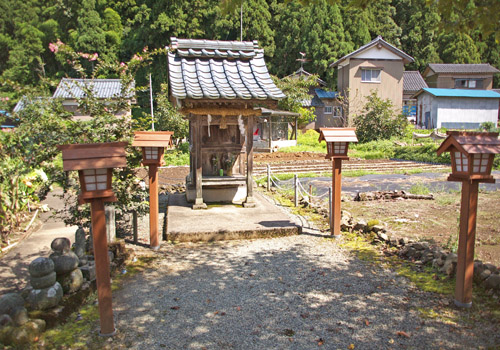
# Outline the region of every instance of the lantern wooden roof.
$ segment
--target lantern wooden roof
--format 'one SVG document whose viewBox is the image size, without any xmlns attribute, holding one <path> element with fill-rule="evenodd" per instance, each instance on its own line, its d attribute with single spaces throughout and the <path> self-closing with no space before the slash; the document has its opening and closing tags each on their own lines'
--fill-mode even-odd
<svg viewBox="0 0 500 350">
<path fill-rule="evenodd" d="M 112 143 L 80 144 L 61 145 L 57 147 L 62 151 L 63 163 L 63 170 L 66 171 L 74 170 L 97 169 L 121 167 L 127 167 L 125 148 L 128 144 L 127 142 L 114 142 Z"/>
<path fill-rule="evenodd" d="M 359 142 L 355 133 L 355 128 L 320 128 L 320 133 L 319 142 L 324 140 L 327 142 Z"/>
<path fill-rule="evenodd" d="M 448 137 L 443 142 L 437 150 L 437 155 L 450 151 L 450 148 L 455 148 L 461 152 L 467 154 L 495 154 L 500 153 L 500 140 L 498 139 L 499 133 L 493 132 L 477 132 L 455 131 L 447 131 Z"/>
<path fill-rule="evenodd" d="M 131 146 L 146 147 L 171 147 L 173 143 L 172 142 L 172 138 L 173 132 L 169 131 L 138 131 L 134 133 L 134 139 Z"/>
</svg>

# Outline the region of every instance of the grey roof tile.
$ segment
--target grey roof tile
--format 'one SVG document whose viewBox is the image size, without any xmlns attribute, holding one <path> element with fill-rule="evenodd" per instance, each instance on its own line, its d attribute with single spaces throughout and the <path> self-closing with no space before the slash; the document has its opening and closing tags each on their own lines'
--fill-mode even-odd
<svg viewBox="0 0 500 350">
<path fill-rule="evenodd" d="M 427 65 L 430 69 L 436 73 L 496 73 L 500 72 L 499 70 L 487 63 L 475 64 L 463 64 L 431 63 Z"/>
<path fill-rule="evenodd" d="M 206 98 L 211 99 L 244 99 L 277 100 L 285 97 L 281 90 L 277 88 L 268 72 L 264 59 L 263 50 L 258 48 L 257 42 L 245 42 L 181 39 L 171 38 L 171 51 L 168 55 L 169 79 L 172 96 L 181 99 L 189 98 L 198 99 Z"/>
<path fill-rule="evenodd" d="M 427 83 L 425 81 L 419 71 L 404 71 L 403 74 L 403 91 L 415 92 L 428 87 Z"/>
<path fill-rule="evenodd" d="M 121 95 L 122 86 L 120 79 L 79 79 L 63 78 L 57 88 L 53 95 L 54 98 L 66 98 L 70 99 L 77 98 L 81 98 L 85 97 L 85 88 L 91 88 L 96 97 L 100 99 L 116 98 Z M 135 95 L 132 90 L 124 97 L 131 98 Z M 132 84 L 132 89 L 135 87 Z"/>
</svg>

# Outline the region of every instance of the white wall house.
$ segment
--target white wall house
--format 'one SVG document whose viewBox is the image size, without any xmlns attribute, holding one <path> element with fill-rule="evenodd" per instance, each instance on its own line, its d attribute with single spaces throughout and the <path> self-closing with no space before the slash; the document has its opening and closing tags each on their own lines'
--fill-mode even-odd
<svg viewBox="0 0 500 350">
<path fill-rule="evenodd" d="M 431 129 L 444 127 L 450 129 L 478 129 L 483 122 L 491 122 L 497 125 L 499 117 L 499 112 L 500 94 L 490 90 L 473 90 L 451 89 L 425 88 L 415 94 L 414 98 L 417 98 L 418 112 L 416 124 L 426 129 Z"/>
</svg>

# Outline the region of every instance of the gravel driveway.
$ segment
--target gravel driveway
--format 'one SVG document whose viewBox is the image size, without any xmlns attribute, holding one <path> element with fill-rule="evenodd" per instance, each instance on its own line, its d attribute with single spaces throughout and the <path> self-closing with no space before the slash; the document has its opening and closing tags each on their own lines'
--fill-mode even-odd
<svg viewBox="0 0 500 350">
<path fill-rule="evenodd" d="M 124 281 L 124 287 L 113 294 L 116 323 L 119 334 L 115 341 L 130 349 L 386 349 L 473 349 L 498 343 L 498 333 L 477 335 L 468 327 L 447 324 L 437 319 L 424 319 L 419 317 L 418 308 L 430 308 L 443 301 L 443 297 L 419 291 L 402 278 L 389 271 L 359 260 L 340 248 L 336 241 L 315 235 L 305 235 L 246 241 L 229 241 L 211 244 L 164 244 L 149 269 Z"/>
</svg>

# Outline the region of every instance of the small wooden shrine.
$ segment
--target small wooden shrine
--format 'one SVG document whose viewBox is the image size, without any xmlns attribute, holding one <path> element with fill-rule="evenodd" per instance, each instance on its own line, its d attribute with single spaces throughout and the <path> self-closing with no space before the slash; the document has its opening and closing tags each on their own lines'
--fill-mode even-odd
<svg viewBox="0 0 500 350">
<path fill-rule="evenodd" d="M 206 202 L 223 202 L 242 203 L 248 207 L 254 206 L 252 187 L 253 147 L 253 137 L 256 117 L 262 114 L 258 107 L 275 108 L 278 100 L 286 96 L 274 84 L 265 65 L 263 50 L 259 49 L 256 41 L 252 42 L 197 40 L 171 38 L 168 57 L 170 96 L 172 101 L 189 120 L 190 160 L 190 173 L 187 179 L 186 194 L 188 202 L 194 202 L 193 209 L 206 208 Z"/>
</svg>

